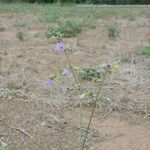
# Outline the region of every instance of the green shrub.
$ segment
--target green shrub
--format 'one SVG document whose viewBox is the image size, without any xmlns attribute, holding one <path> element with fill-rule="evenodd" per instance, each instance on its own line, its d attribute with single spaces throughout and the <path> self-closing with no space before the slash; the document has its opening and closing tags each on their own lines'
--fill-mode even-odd
<svg viewBox="0 0 150 150">
<path fill-rule="evenodd" d="M 150 56 L 150 46 L 144 46 L 146 47 L 142 47 L 140 50 L 140 53 L 143 55 Z"/>
<path fill-rule="evenodd" d="M 84 68 L 80 71 L 80 75 L 81 79 L 86 80 L 92 81 L 93 80 L 96 78 L 101 78 L 101 76 L 98 72 L 97 73 L 95 69 L 89 68 Z"/>
<path fill-rule="evenodd" d="M 110 38 L 115 38 L 119 35 L 119 31 L 115 25 L 111 25 L 107 27 L 108 35 Z"/>
<path fill-rule="evenodd" d="M 60 37 L 58 36 L 67 37 L 71 37 L 75 36 L 82 31 L 82 24 L 77 22 L 76 20 L 71 19 L 67 19 L 67 20 L 63 22 L 61 21 L 57 27 L 49 27 L 46 32 L 46 36 L 49 38 L 54 37 Z"/>
</svg>

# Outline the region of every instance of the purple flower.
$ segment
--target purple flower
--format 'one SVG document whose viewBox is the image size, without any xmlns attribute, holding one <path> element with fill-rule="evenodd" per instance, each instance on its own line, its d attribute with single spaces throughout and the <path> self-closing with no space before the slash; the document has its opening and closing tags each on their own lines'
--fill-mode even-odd
<svg viewBox="0 0 150 150">
<path fill-rule="evenodd" d="M 55 51 L 60 53 L 64 52 L 64 44 L 61 42 L 59 42 L 55 44 L 55 48 L 54 49 Z"/>
<path fill-rule="evenodd" d="M 107 64 L 107 68 L 111 68 L 111 64 Z"/>
<path fill-rule="evenodd" d="M 49 80 L 48 79 L 47 84 L 50 88 L 54 83 L 54 81 L 52 80 Z"/>
<path fill-rule="evenodd" d="M 69 71 L 69 70 L 65 68 L 63 72 L 63 75 L 66 77 L 71 77 L 72 75 Z"/>
</svg>

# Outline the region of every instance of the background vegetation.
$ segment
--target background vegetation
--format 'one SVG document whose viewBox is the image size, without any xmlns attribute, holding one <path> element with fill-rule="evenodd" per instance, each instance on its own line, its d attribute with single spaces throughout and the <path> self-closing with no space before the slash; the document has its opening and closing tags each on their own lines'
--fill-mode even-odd
<svg viewBox="0 0 150 150">
<path fill-rule="evenodd" d="M 0 2 L 22 2 L 37 3 L 35 2 L 40 3 L 58 3 L 56 2 L 65 3 L 65 2 L 68 3 L 68 2 L 81 3 L 96 4 L 114 4 L 112 5 L 119 4 L 150 4 L 150 0 L 0 0 Z"/>
</svg>

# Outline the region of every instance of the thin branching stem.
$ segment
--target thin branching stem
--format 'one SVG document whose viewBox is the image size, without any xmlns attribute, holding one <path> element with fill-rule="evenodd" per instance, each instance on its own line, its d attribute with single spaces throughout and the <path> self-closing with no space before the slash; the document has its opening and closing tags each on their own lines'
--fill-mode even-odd
<svg viewBox="0 0 150 150">
<path fill-rule="evenodd" d="M 106 70 L 103 76 L 103 77 L 102 81 L 100 85 L 97 93 L 95 99 L 92 110 L 89 121 L 86 132 L 82 143 L 82 134 L 83 118 L 83 105 L 81 100 L 80 104 L 80 150 L 83 150 L 85 146 L 86 141 L 89 131 L 92 120 L 94 113 L 95 108 L 100 94 L 102 89 L 103 84 L 105 80 L 106 76 L 108 72 L 108 68 L 106 68 Z M 80 91 L 81 91 L 81 86 L 78 81 L 77 79 L 74 71 L 70 60 L 66 51 L 65 49 L 65 55 L 69 64 L 69 66 L 73 75 L 73 76 Z"/>
<path fill-rule="evenodd" d="M 108 72 L 108 69 L 106 69 L 106 70 L 103 77 L 101 84 L 97 93 L 94 104 L 93 103 L 92 111 L 90 117 L 90 118 L 86 131 L 83 141 L 81 148 L 81 150 L 84 150 L 85 145 L 86 141 L 89 131 L 92 120 L 94 113 L 95 108 L 100 94 L 105 80 L 106 76 Z"/>
<path fill-rule="evenodd" d="M 65 49 L 65 55 L 69 64 L 69 66 L 72 72 L 74 78 L 79 89 L 81 89 L 79 82 L 77 79 L 77 78 L 73 69 L 73 67 L 67 53 Z"/>
<path fill-rule="evenodd" d="M 80 150 L 82 147 L 82 136 L 83 122 L 83 106 L 82 101 L 81 99 L 80 106 Z"/>
</svg>

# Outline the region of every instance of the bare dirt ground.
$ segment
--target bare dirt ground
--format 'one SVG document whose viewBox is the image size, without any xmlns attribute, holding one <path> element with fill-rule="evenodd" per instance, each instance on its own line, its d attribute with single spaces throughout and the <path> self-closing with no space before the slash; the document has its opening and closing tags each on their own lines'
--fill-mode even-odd
<svg viewBox="0 0 150 150">
<path fill-rule="evenodd" d="M 66 60 L 64 56 L 53 52 L 54 44 L 46 38 L 45 33 L 46 26 L 40 22 L 28 27 L 22 27 L 20 30 L 25 33 L 23 42 L 16 38 L 17 29 L 12 25 L 19 17 L 14 13 L 0 14 L 0 24 L 6 29 L 0 33 L 0 61 L 1 65 L 0 76 L 0 87 L 3 94 L 0 98 L 0 142 L 8 144 L 8 149 L 13 150 L 74 150 L 79 149 L 78 141 L 79 139 L 79 108 L 75 107 L 78 102 L 77 97 L 71 93 L 67 93 L 65 89 L 66 84 L 51 90 L 46 85 L 46 81 L 50 75 L 56 72 L 67 65 Z M 121 70 L 119 75 L 113 75 L 109 77 L 107 82 L 104 87 L 103 94 L 110 100 L 97 107 L 93 120 L 87 143 L 87 149 L 92 150 L 149 150 L 150 144 L 150 123 L 149 119 L 150 115 L 150 57 L 142 56 L 138 53 L 139 46 L 148 46 L 150 43 L 150 18 L 140 17 L 133 21 L 120 18 L 102 19 L 97 20 L 96 29 L 86 29 L 76 37 L 68 39 L 64 39 L 64 43 L 74 51 L 69 55 L 73 64 L 82 67 L 92 67 L 115 60 L 121 60 Z M 110 39 L 107 35 L 106 26 L 112 23 L 116 23 L 120 31 L 119 37 L 115 39 Z M 90 113 L 91 107 L 84 106 L 84 125 L 86 128 Z M 15 95 L 14 89 L 20 90 L 19 94 Z M 34 16 L 28 16 L 29 20 Z"/>
</svg>

